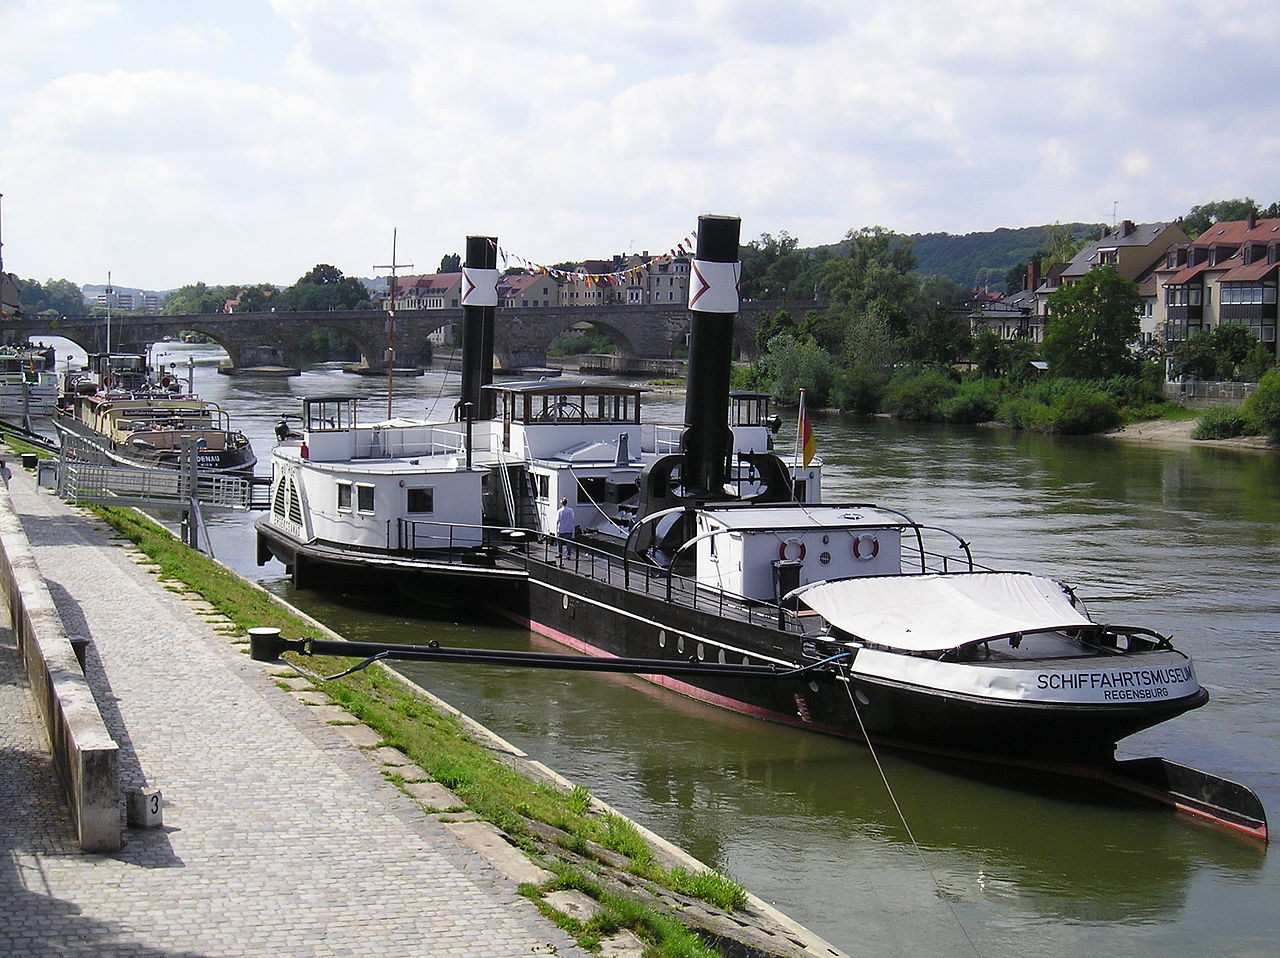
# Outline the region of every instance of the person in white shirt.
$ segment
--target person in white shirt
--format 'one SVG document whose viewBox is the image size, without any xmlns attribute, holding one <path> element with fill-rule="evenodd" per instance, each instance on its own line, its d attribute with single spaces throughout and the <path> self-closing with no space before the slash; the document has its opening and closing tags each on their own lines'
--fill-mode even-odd
<svg viewBox="0 0 1280 958">
<path fill-rule="evenodd" d="M 558 558 L 562 559 L 566 555 L 573 556 L 573 550 L 572 541 L 574 537 L 576 528 L 576 512 L 568 503 L 567 498 L 561 498 L 557 518 Z"/>
</svg>

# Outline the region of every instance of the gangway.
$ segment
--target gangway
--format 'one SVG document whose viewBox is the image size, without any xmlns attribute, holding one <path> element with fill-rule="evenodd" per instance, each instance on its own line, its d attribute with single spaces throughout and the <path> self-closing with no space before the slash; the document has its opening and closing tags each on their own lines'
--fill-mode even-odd
<svg viewBox="0 0 1280 958">
<path fill-rule="evenodd" d="M 196 447 L 184 448 L 178 469 L 124 465 L 110 459 L 104 448 L 83 437 L 65 437 L 58 470 L 57 493 L 63 500 L 90 502 L 104 505 L 168 509 L 182 512 L 183 541 L 198 550 L 202 532 L 207 552 L 212 555 L 213 549 L 203 522 L 204 512 L 211 510 L 247 511 L 257 504 L 253 495 L 255 480 L 249 476 L 202 472 L 196 469 Z"/>
</svg>

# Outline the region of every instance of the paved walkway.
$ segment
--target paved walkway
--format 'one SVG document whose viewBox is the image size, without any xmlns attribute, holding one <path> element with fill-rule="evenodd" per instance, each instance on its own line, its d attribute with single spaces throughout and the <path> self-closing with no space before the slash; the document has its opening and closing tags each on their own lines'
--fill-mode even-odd
<svg viewBox="0 0 1280 958">
<path fill-rule="evenodd" d="M 384 779 L 369 753 L 355 749 L 341 731 L 275 684 L 262 668 L 216 632 L 216 621 L 158 584 L 102 526 L 35 488 L 32 474 L 15 467 L 10 492 L 69 634 L 91 638 L 86 670 L 109 729 L 120 745 L 122 784 L 158 786 L 164 793 L 163 828 L 128 830 L 124 849 L 112 855 L 81 854 L 75 842 L 6 621 L 0 631 L 0 954 L 7 956 L 402 956 L 586 955 L 515 892 L 513 884 Z"/>
</svg>

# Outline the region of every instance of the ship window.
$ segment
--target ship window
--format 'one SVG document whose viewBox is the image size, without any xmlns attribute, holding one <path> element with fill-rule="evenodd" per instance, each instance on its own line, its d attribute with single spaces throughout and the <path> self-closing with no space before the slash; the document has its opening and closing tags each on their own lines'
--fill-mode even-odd
<svg viewBox="0 0 1280 958">
<path fill-rule="evenodd" d="M 536 485 L 536 494 L 537 498 L 544 501 L 549 498 L 549 476 L 544 474 L 536 474 L 534 478 Z"/>
<path fill-rule="evenodd" d="M 412 513 L 431 513 L 435 510 L 433 505 L 434 493 L 433 487 L 424 487 L 407 489 L 407 512 Z"/>
<path fill-rule="evenodd" d="M 351 511 L 352 507 L 352 484 L 348 482 L 339 482 L 337 485 L 337 507 L 339 511 Z"/>
<path fill-rule="evenodd" d="M 370 513 L 374 512 L 374 486 L 361 484 L 355 485 L 357 511 L 363 513 Z"/>
</svg>

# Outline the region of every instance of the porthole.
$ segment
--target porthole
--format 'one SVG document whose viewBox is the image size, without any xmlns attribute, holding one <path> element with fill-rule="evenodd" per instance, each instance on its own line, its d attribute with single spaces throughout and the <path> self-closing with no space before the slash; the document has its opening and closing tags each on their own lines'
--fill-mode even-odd
<svg viewBox="0 0 1280 958">
<path fill-rule="evenodd" d="M 666 648 L 666 635 L 665 630 L 660 630 L 658 634 L 658 644 L 660 648 Z"/>
<path fill-rule="evenodd" d="M 562 604 L 563 608 L 567 610 L 570 604 L 570 599 L 568 594 L 562 595 Z"/>
<path fill-rule="evenodd" d="M 697 660 L 701 661 L 705 660 L 705 656 L 704 647 L 702 643 L 698 643 L 696 650 L 696 656 Z"/>
<path fill-rule="evenodd" d="M 722 647 L 718 654 L 718 660 L 720 664 L 727 664 L 727 656 L 725 651 Z"/>
<path fill-rule="evenodd" d="M 811 691 L 815 693 L 819 691 L 819 687 L 817 681 L 810 681 L 808 684 Z"/>
<path fill-rule="evenodd" d="M 819 559 L 820 564 L 825 565 L 829 564 L 831 561 L 831 556 L 830 552 L 825 551 L 820 554 Z"/>
<path fill-rule="evenodd" d="M 682 635 L 677 637 L 677 649 L 678 653 L 683 654 L 685 649 L 684 637 Z"/>
<path fill-rule="evenodd" d="M 870 705 L 870 700 L 861 689 L 855 689 L 854 694 L 856 699 L 861 705 L 866 706 Z"/>
</svg>

